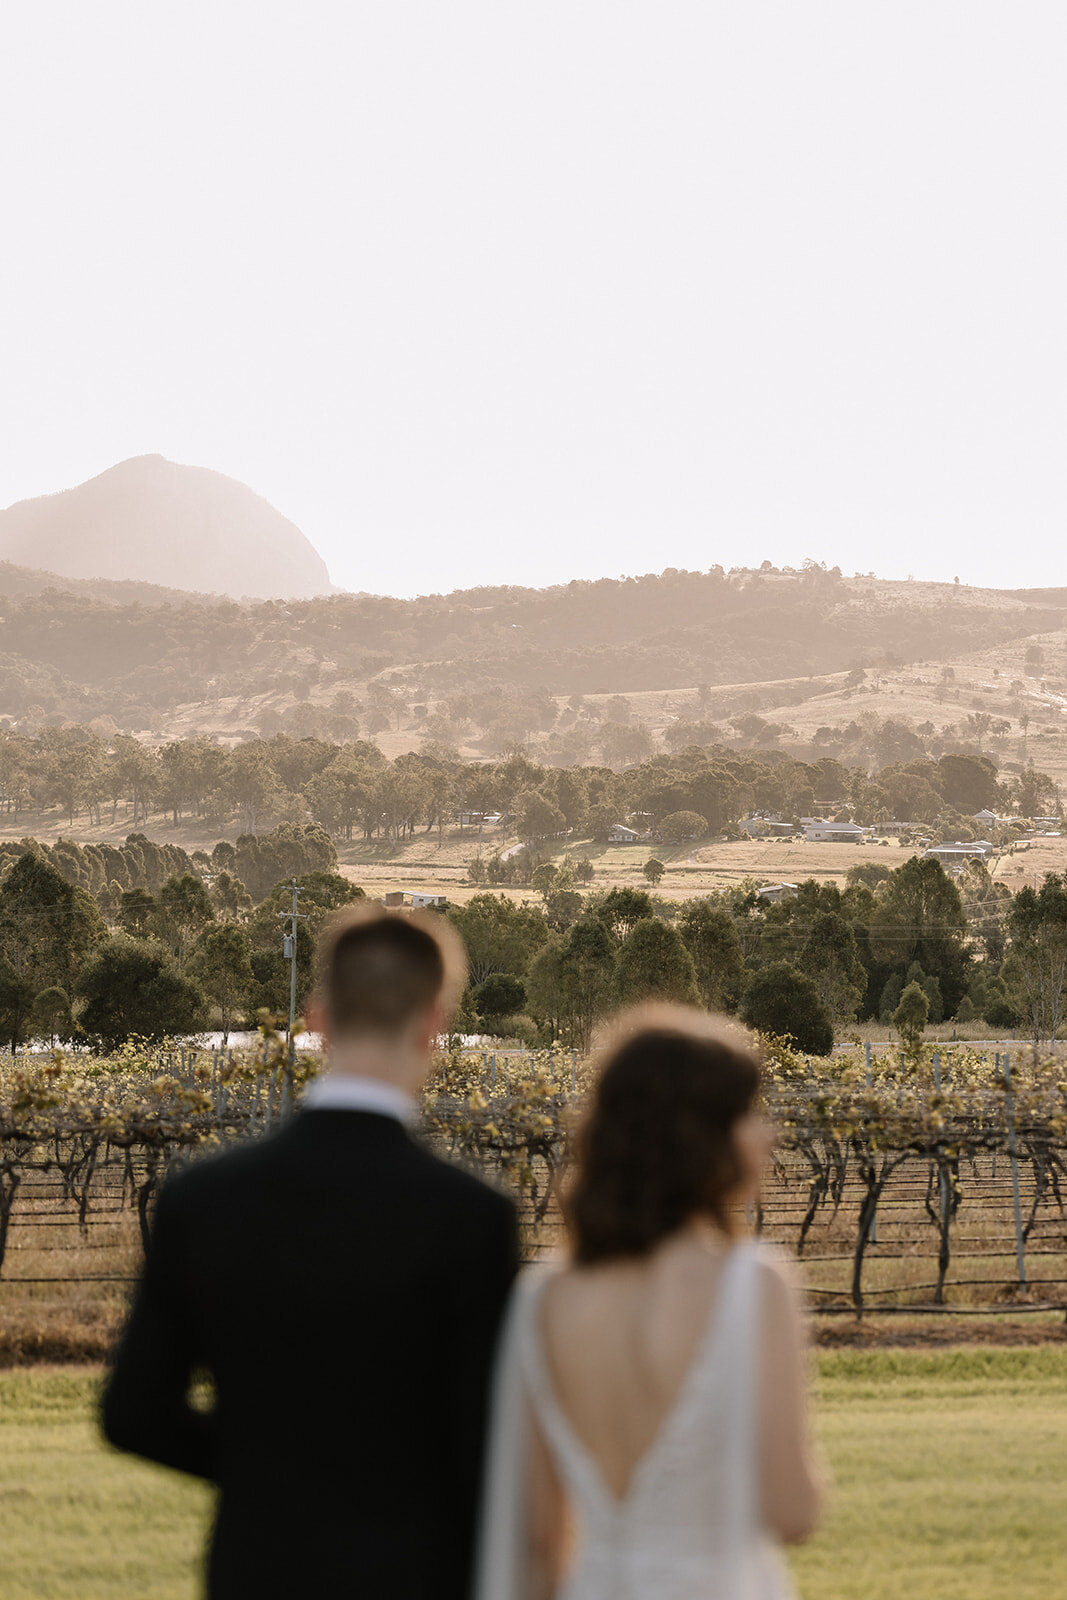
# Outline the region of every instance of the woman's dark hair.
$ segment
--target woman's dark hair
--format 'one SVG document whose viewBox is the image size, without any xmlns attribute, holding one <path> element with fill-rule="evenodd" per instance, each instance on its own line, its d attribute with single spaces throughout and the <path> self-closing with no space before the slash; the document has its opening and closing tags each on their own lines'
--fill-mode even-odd
<svg viewBox="0 0 1067 1600">
<path fill-rule="evenodd" d="M 748 1036 L 730 1023 L 684 1006 L 641 1007 L 620 1017 L 602 1053 L 594 1099 L 578 1134 L 576 1167 L 563 1204 L 575 1261 L 584 1264 L 644 1255 L 699 1214 L 709 1217 L 729 1233 L 733 1229 L 728 1203 L 740 1179 L 732 1137 L 733 1125 L 752 1108 L 760 1082 L 760 1059 Z"/>
</svg>

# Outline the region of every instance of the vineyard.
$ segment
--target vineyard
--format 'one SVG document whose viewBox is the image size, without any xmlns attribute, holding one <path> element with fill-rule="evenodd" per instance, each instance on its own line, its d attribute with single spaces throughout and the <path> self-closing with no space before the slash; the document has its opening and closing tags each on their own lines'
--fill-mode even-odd
<svg viewBox="0 0 1067 1600">
<path fill-rule="evenodd" d="M 812 1305 L 821 1318 L 943 1314 L 1013 1318 L 1067 1310 L 1067 1063 L 1026 1053 L 984 1055 L 963 1047 L 908 1059 L 894 1052 L 844 1055 L 816 1064 L 776 1046 L 769 1053 L 765 1100 L 781 1134 L 773 1168 L 752 1225 L 799 1260 Z M 248 1052 L 126 1049 L 111 1057 L 22 1057 L 0 1071 L 0 1360 L 99 1357 L 114 1337 L 142 1260 L 155 1195 L 168 1169 L 241 1139 L 266 1134 L 292 1112 L 318 1061 L 302 1057 L 290 1068 L 281 1039 L 266 1033 L 257 1049 Z M 521 1200 L 527 1253 L 532 1260 L 550 1252 L 560 1238 L 558 1191 L 573 1121 L 588 1085 L 590 1064 L 572 1051 L 516 1055 L 453 1053 L 439 1057 L 426 1097 L 422 1133 L 433 1145 L 508 1186 Z"/>
</svg>

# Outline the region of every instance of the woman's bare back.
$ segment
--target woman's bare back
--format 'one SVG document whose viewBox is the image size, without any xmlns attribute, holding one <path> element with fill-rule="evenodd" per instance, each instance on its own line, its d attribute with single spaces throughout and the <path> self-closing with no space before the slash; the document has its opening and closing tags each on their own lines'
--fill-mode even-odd
<svg viewBox="0 0 1067 1600">
<path fill-rule="evenodd" d="M 573 1432 L 595 1464 L 606 1489 L 618 1502 L 625 1498 L 637 1472 L 673 1416 L 719 1314 L 720 1291 L 734 1244 L 716 1229 L 697 1224 L 669 1239 L 645 1259 L 561 1269 L 545 1287 L 539 1307 L 541 1340 L 547 1370 L 559 1407 Z M 759 1412 L 757 1450 L 762 1512 L 767 1526 L 786 1541 L 805 1537 L 816 1519 L 820 1493 L 809 1450 L 805 1397 L 806 1377 L 800 1313 L 788 1275 L 771 1257 L 759 1262 L 759 1348 L 753 1352 Z"/>
<path fill-rule="evenodd" d="M 694 1228 L 668 1242 L 647 1259 L 562 1270 L 545 1289 L 541 1306 L 541 1331 L 548 1368 L 559 1404 L 578 1438 L 596 1462 L 605 1484 L 616 1499 L 624 1499 L 637 1467 L 650 1450 L 683 1391 L 715 1311 L 719 1284 L 729 1246 Z"/>
</svg>

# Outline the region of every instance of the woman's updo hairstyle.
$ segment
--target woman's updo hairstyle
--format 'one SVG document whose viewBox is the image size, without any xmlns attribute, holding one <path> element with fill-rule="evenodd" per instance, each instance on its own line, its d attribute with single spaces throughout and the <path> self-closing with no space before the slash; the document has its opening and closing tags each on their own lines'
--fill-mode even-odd
<svg viewBox="0 0 1067 1600">
<path fill-rule="evenodd" d="M 731 1134 L 736 1122 L 751 1110 L 760 1085 L 760 1058 L 748 1035 L 728 1021 L 681 1005 L 648 1005 L 620 1014 L 602 1050 L 592 1103 L 579 1130 L 574 1174 L 563 1205 L 575 1261 L 584 1265 L 624 1257 L 641 1257 L 696 1216 L 707 1216 L 728 1232 L 733 1231 L 729 1203 L 741 1179 Z"/>
</svg>

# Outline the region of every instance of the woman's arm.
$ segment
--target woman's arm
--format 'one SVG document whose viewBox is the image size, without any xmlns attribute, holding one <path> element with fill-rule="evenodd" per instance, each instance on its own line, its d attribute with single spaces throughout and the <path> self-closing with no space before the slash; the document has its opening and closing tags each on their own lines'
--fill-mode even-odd
<svg viewBox="0 0 1067 1600">
<path fill-rule="evenodd" d="M 559 1584 L 565 1541 L 562 1491 L 527 1391 L 522 1351 L 534 1305 L 529 1276 L 520 1278 L 510 1302 L 498 1350 L 493 1383 L 490 1427 L 480 1514 L 474 1600 L 553 1600 Z"/>
<path fill-rule="evenodd" d="M 807 1403 L 808 1380 L 806 1342 L 798 1293 L 785 1266 L 774 1260 L 762 1263 L 762 1315 L 760 1460 L 764 1522 L 784 1542 L 800 1542 L 809 1536 L 818 1522 L 823 1494 L 821 1477 L 812 1450 Z"/>
<path fill-rule="evenodd" d="M 526 1434 L 528 1448 L 527 1465 L 527 1517 L 528 1571 L 527 1600 L 554 1600 L 562 1577 L 567 1540 L 565 1498 L 551 1454 L 533 1410 L 528 1406 Z"/>
</svg>

